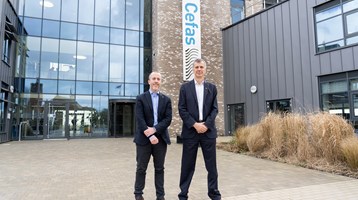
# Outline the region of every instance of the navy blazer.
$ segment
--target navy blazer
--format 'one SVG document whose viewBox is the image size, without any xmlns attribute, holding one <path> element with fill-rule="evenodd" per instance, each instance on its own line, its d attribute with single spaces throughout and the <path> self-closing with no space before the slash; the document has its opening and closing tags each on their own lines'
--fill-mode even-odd
<svg viewBox="0 0 358 200">
<path fill-rule="evenodd" d="M 136 130 L 134 138 L 134 141 L 136 144 L 143 145 L 150 143 L 150 141 L 143 132 L 149 127 L 153 127 L 154 121 L 153 110 L 153 106 L 150 92 L 147 91 L 137 96 L 135 112 L 136 116 Z M 161 92 L 159 92 L 158 107 L 158 123 L 155 127 L 156 131 L 155 135 L 162 138 L 167 144 L 171 143 L 169 135 L 168 128 L 171 123 L 172 119 L 172 110 L 171 99 L 165 95 Z"/>
<path fill-rule="evenodd" d="M 196 97 L 195 83 L 193 79 L 192 81 L 182 84 L 180 90 L 178 106 L 179 114 L 183 122 L 182 129 L 181 138 L 185 139 L 187 138 L 191 138 L 198 134 L 193 126 L 195 122 L 199 122 L 199 112 L 197 96 Z M 208 82 L 204 81 L 204 89 L 203 112 L 203 120 L 208 129 L 206 133 L 208 138 L 217 138 L 217 130 L 215 124 L 215 119 L 218 113 L 217 96 L 217 89 L 215 85 Z"/>
</svg>

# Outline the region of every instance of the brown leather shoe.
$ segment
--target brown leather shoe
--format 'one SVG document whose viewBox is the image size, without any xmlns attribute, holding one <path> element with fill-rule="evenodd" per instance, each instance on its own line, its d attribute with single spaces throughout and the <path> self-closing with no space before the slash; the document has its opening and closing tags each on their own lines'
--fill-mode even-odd
<svg viewBox="0 0 358 200">
<path fill-rule="evenodd" d="M 141 195 L 137 195 L 139 196 L 135 196 L 135 200 L 144 200 L 143 196 Z"/>
</svg>

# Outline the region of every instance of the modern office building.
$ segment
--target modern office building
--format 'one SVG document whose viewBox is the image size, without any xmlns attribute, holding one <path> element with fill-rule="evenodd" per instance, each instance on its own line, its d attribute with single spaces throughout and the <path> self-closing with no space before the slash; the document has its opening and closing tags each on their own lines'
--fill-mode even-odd
<svg viewBox="0 0 358 200">
<path fill-rule="evenodd" d="M 207 80 L 216 84 L 218 88 L 219 113 L 217 120 L 218 133 L 224 136 L 224 98 L 222 56 L 222 28 L 282 1 L 280 0 L 235 0 L 215 1 L 185 0 L 181 1 L 145 0 L 3 0 L 0 4 L 0 36 L 3 40 L 0 50 L 2 57 L 0 72 L 1 89 L 0 104 L 0 142 L 22 139 L 83 138 L 98 137 L 117 137 L 132 136 L 135 126 L 135 117 L 134 113 L 135 99 L 138 94 L 148 89 L 147 78 L 150 71 L 160 71 L 163 75 L 162 91 L 172 97 L 173 109 L 173 120 L 170 130 L 172 136 L 180 135 L 181 123 L 177 109 L 180 84 L 192 78 L 190 66 L 193 57 L 202 57 L 207 61 L 208 69 Z M 195 46 L 195 56 L 184 53 Z"/>
<path fill-rule="evenodd" d="M 132 136 L 135 126 L 134 109 L 136 96 L 148 89 L 147 78 L 150 71 L 158 71 L 163 74 L 162 91 L 173 99 L 173 122 L 171 128 L 171 136 L 180 135 L 181 121 L 178 115 L 177 106 L 180 84 L 191 79 L 183 76 L 183 33 L 192 34 L 200 32 L 201 47 L 199 56 L 207 60 L 208 68 L 208 80 L 217 84 L 219 92 L 218 96 L 220 111 L 218 118 L 218 129 L 222 135 L 224 131 L 222 73 L 222 51 L 221 28 L 231 24 L 230 1 L 219 1 L 211 0 L 202 2 L 195 0 L 185 1 L 133 0 L 4 0 L 0 2 L 0 36 L 3 40 L 1 47 L 2 60 L 1 64 L 0 133 L 1 137 L 0 142 L 22 139 L 83 138 L 94 137 L 115 137 Z M 183 18 L 194 29 L 183 32 Z M 193 17 L 201 22 L 195 25 Z M 187 12 L 187 18 L 183 17 L 183 12 Z"/>
<path fill-rule="evenodd" d="M 262 115 L 270 111 L 275 111 L 307 113 L 321 110 L 340 115 L 351 121 L 356 128 L 358 116 L 358 0 L 287 0 L 257 13 L 223 29 L 224 90 L 225 96 L 225 132 L 229 134 L 241 126 L 257 123 Z"/>
</svg>

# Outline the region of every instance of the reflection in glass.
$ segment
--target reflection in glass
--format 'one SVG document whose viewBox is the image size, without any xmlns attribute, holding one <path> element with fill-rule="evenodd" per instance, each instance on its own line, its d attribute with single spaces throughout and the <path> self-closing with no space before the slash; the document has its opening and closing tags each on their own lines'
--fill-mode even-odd
<svg viewBox="0 0 358 200">
<path fill-rule="evenodd" d="M 329 9 L 316 14 L 316 22 L 326 19 L 330 17 L 332 17 L 336 15 L 341 14 L 341 6 L 339 5 L 336 6 Z"/>
<path fill-rule="evenodd" d="M 244 0 L 230 0 L 231 8 L 231 15 L 232 23 L 235 23 L 239 21 L 244 18 Z"/>
<path fill-rule="evenodd" d="M 92 107 L 92 96 L 80 95 L 76 95 L 76 100 L 81 107 L 93 108 Z"/>
<path fill-rule="evenodd" d="M 143 17 L 139 20 L 141 20 L 140 30 L 146 32 L 151 32 L 151 28 L 152 22 L 151 18 L 152 12 L 151 14 L 152 8 L 152 1 L 150 0 L 144 0 L 144 2 L 143 4 L 143 0 L 141 0 L 141 7 L 142 5 L 141 12 L 141 17 Z"/>
<path fill-rule="evenodd" d="M 110 82 L 123 82 L 124 80 L 124 46 L 112 45 L 110 47 Z"/>
<path fill-rule="evenodd" d="M 93 24 L 94 18 L 94 0 L 79 0 L 79 9 L 78 22 L 81 23 L 89 24 Z"/>
<path fill-rule="evenodd" d="M 323 83 L 321 85 L 322 91 L 321 93 L 323 94 L 339 92 L 343 92 L 347 91 L 347 81 L 345 80 L 341 80 L 343 81 L 334 81 Z"/>
<path fill-rule="evenodd" d="M 55 39 L 52 39 L 42 38 L 42 44 L 41 63 L 41 70 L 40 74 L 41 78 L 45 78 L 56 79 L 59 67 L 58 64 L 58 56 L 59 40 Z"/>
<path fill-rule="evenodd" d="M 115 44 L 124 44 L 124 30 L 122 29 L 111 28 L 110 41 L 110 43 Z"/>
<path fill-rule="evenodd" d="M 322 95 L 322 106 L 323 110 L 329 112 L 330 114 L 334 114 L 339 115 L 345 118 L 345 119 L 349 119 L 350 117 L 349 105 L 348 100 L 348 96 L 347 92 L 344 92 L 342 93 L 326 94 Z"/>
<path fill-rule="evenodd" d="M 42 7 L 39 2 L 41 1 L 37 0 L 26 0 L 25 5 L 25 11 L 24 15 L 26 16 L 33 17 L 41 18 L 42 14 Z"/>
<path fill-rule="evenodd" d="M 35 78 L 39 77 L 39 72 L 40 48 L 40 38 L 34 37 L 27 37 L 27 47 L 29 51 L 27 51 L 28 58 L 26 60 L 26 73 L 25 71 L 26 77 L 31 77 Z"/>
<path fill-rule="evenodd" d="M 342 16 L 338 16 L 319 23 L 317 23 L 317 41 L 318 45 L 330 42 L 336 40 L 342 39 L 343 37 L 343 33 Z"/>
<path fill-rule="evenodd" d="M 93 41 L 93 27 L 92 25 L 88 25 L 78 24 L 78 40 L 89 41 Z"/>
<path fill-rule="evenodd" d="M 95 26 L 95 40 L 93 41 L 97 42 L 108 43 L 109 41 L 109 28 L 105 27 L 103 27 Z"/>
<path fill-rule="evenodd" d="M 125 62 L 125 81 L 129 83 L 138 83 L 139 81 L 139 48 L 135 47 L 130 47 L 126 46 L 126 52 L 125 57 L 126 55 Z"/>
<path fill-rule="evenodd" d="M 352 0 L 354 1 L 346 2 L 343 4 L 343 12 L 347 12 L 351 10 L 357 9 L 358 7 L 358 0 Z"/>
<path fill-rule="evenodd" d="M 108 96 L 93 96 L 93 106 L 96 110 L 92 113 L 91 118 L 91 123 L 92 129 L 93 127 L 92 133 L 95 137 L 99 137 L 108 136 L 108 125 L 107 127 L 108 121 Z"/>
<path fill-rule="evenodd" d="M 69 79 L 73 80 L 75 79 L 76 65 L 76 61 L 74 57 L 76 54 L 76 42 L 74 41 L 64 40 L 60 40 L 60 46 L 59 65 L 59 78 L 62 79 Z"/>
<path fill-rule="evenodd" d="M 57 80 L 47 80 L 41 79 L 40 83 L 42 86 L 43 93 L 53 93 L 51 94 L 57 93 Z"/>
<path fill-rule="evenodd" d="M 93 82 L 93 95 L 108 95 L 108 82 Z"/>
<path fill-rule="evenodd" d="M 109 26 L 109 22 L 110 4 L 110 0 L 103 0 L 99 1 L 97 0 L 95 3 L 95 23 L 96 25 Z"/>
<path fill-rule="evenodd" d="M 353 111 L 354 117 L 358 117 L 358 94 L 352 94 L 353 107 Z"/>
<path fill-rule="evenodd" d="M 347 15 L 346 17 L 347 25 L 347 33 L 349 34 L 358 33 L 358 22 L 357 24 L 358 18 L 358 12 L 355 12 L 355 13 Z"/>
<path fill-rule="evenodd" d="M 110 83 L 110 95 L 113 96 L 123 96 L 124 94 L 124 84 L 122 83 Z"/>
<path fill-rule="evenodd" d="M 318 46 L 318 52 L 326 51 L 329 50 L 341 47 L 345 46 L 344 45 L 344 40 L 338 40 L 340 41 L 336 41 L 331 43 L 326 43 Z"/>
<path fill-rule="evenodd" d="M 77 80 L 92 80 L 92 64 L 93 52 L 92 54 L 93 48 L 93 43 L 83 42 L 78 42 L 77 51 Z"/>
<path fill-rule="evenodd" d="M 358 43 L 358 36 L 354 37 L 352 37 L 347 39 L 346 41 L 347 45 L 355 44 Z"/>
<path fill-rule="evenodd" d="M 77 22 L 77 10 L 78 2 L 75 0 L 62 0 L 62 6 L 61 19 L 62 21 Z"/>
<path fill-rule="evenodd" d="M 94 49 L 94 69 L 93 80 L 96 81 L 108 81 L 108 77 L 109 59 L 109 45 L 105 44 L 95 44 Z"/>
<path fill-rule="evenodd" d="M 43 18 L 46 19 L 51 19 L 58 20 L 60 18 L 60 14 L 61 0 L 51 0 L 51 2 L 53 5 L 52 7 L 44 6 L 43 7 Z M 68 12 L 67 10 L 66 12 Z"/>
<path fill-rule="evenodd" d="M 112 0 L 111 3 L 111 22 L 111 26 L 114 27 L 120 28 L 124 28 L 125 11 L 125 0 Z"/>
<path fill-rule="evenodd" d="M 92 82 L 77 81 L 76 84 L 76 94 L 82 94 L 91 95 L 92 93 Z"/>
<path fill-rule="evenodd" d="M 58 93 L 61 94 L 68 94 L 72 95 L 75 94 L 75 81 L 69 81 L 63 80 L 59 80 L 58 85 L 59 85 L 58 89 Z"/>
<path fill-rule="evenodd" d="M 60 38 L 65 39 L 71 39 L 75 40 L 77 36 L 77 25 L 75 23 L 61 22 L 61 29 Z"/>
<path fill-rule="evenodd" d="M 24 17 L 24 26 L 28 34 L 28 35 L 37 36 L 41 36 L 41 20 L 39 19 L 30 18 L 26 17 L 25 19 Z"/>
<path fill-rule="evenodd" d="M 42 36 L 45 37 L 59 38 L 59 22 L 57 21 L 47 20 L 43 20 L 43 25 Z"/>
<path fill-rule="evenodd" d="M 127 30 L 126 33 L 126 45 L 137 46 L 139 46 L 139 32 L 137 31 L 133 31 Z"/>
<path fill-rule="evenodd" d="M 137 96 L 139 93 L 139 85 L 137 84 L 125 84 L 125 95 L 128 96 Z"/>
<path fill-rule="evenodd" d="M 39 88 L 34 86 L 36 85 L 36 79 L 31 79 L 27 78 L 29 79 L 25 79 L 25 85 L 24 92 L 27 93 L 38 93 L 37 89 Z"/>
<path fill-rule="evenodd" d="M 141 54 L 143 54 L 143 58 L 140 59 L 143 60 L 143 65 L 141 62 L 141 69 L 140 79 L 140 83 L 144 83 L 147 84 L 147 79 L 149 75 L 149 74 L 152 70 L 152 56 L 151 49 L 143 48 L 145 49 L 141 49 Z"/>
<path fill-rule="evenodd" d="M 140 12 L 139 1 L 140 0 L 127 0 L 125 4 L 126 6 L 126 28 L 129 29 L 135 30 L 139 30 L 140 15 L 139 10 Z"/>
<path fill-rule="evenodd" d="M 350 90 L 358 90 L 358 79 L 353 79 L 351 80 L 350 81 Z"/>
</svg>

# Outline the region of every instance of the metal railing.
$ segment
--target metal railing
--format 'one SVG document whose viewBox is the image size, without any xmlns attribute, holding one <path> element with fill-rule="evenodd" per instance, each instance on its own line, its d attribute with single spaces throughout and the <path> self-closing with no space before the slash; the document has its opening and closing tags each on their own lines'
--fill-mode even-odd
<svg viewBox="0 0 358 200">
<path fill-rule="evenodd" d="M 24 122 L 20 122 L 19 127 L 19 137 L 18 141 L 21 141 L 22 125 L 25 124 L 29 124 L 29 121 L 22 121 Z M 26 136 L 26 132 L 27 130 L 25 126 L 25 128 L 25 134 Z"/>
</svg>

